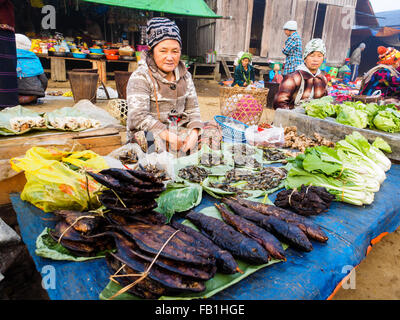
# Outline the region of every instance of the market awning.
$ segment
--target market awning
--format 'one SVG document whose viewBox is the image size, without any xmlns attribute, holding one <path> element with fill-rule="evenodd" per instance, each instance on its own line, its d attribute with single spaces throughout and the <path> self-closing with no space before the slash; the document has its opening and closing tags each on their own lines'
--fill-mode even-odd
<svg viewBox="0 0 400 320">
<path fill-rule="evenodd" d="M 175 0 L 83 0 L 89 2 L 103 4 L 113 6 L 118 6 L 135 9 L 168 13 L 173 14 L 207 18 L 222 18 L 222 16 L 219 16 L 214 13 L 203 0 L 193 0 L 189 1 Z"/>
</svg>

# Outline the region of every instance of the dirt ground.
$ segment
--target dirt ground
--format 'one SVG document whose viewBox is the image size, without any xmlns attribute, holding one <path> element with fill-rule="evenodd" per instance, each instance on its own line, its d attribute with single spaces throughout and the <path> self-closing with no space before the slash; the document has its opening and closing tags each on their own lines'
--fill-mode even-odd
<svg viewBox="0 0 400 320">
<path fill-rule="evenodd" d="M 396 300 L 400 298 L 400 228 L 397 231 L 388 235 L 375 245 L 368 255 L 355 270 L 355 289 L 340 289 L 333 298 L 335 300 Z M 208 80 L 199 80 L 195 82 L 198 95 L 202 119 L 203 121 L 212 120 L 214 116 L 219 114 L 219 90 L 220 86 L 214 81 Z M 41 105 L 29 107 L 35 110 L 46 111 L 61 107 L 73 105 L 73 99 L 61 100 L 54 101 Z M 48 91 L 56 90 L 60 90 L 64 92 L 69 90 L 68 83 L 53 83 L 50 81 Z M 265 110 L 260 122 L 272 122 L 274 114 L 273 110 Z M 102 108 L 106 108 L 108 101 L 98 101 L 97 105 Z M 115 88 L 115 82 L 109 81 L 106 85 Z M 37 294 L 37 299 L 44 298 L 43 292 Z"/>
</svg>

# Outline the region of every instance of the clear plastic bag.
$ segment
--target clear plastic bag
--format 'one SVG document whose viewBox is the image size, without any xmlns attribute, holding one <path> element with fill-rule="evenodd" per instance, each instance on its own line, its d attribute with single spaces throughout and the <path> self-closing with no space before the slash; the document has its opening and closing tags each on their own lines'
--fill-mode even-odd
<svg viewBox="0 0 400 320">
<path fill-rule="evenodd" d="M 275 127 L 263 129 L 256 126 L 251 126 L 245 130 L 245 134 L 246 140 L 250 145 L 262 147 L 283 147 L 285 143 L 284 136 L 284 128 L 280 127 Z"/>
</svg>

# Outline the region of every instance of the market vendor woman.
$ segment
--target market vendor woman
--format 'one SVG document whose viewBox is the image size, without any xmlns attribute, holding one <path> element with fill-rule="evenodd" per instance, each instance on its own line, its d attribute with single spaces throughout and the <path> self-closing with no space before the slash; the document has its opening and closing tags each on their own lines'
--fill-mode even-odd
<svg viewBox="0 0 400 320">
<path fill-rule="evenodd" d="M 327 95 L 327 80 L 320 68 L 324 60 L 326 52 L 326 47 L 322 39 L 312 39 L 305 47 L 303 58 L 304 58 L 304 63 L 298 67 L 295 72 L 285 75 L 278 92 L 275 97 L 274 104 L 274 108 L 292 109 L 304 101 L 311 99 L 318 99 Z"/>
<path fill-rule="evenodd" d="M 131 75 L 127 87 L 127 94 L 128 112 L 127 121 L 128 141 L 138 143 L 146 151 L 161 151 L 165 150 L 172 151 L 181 151 L 185 153 L 196 148 L 199 136 L 203 125 L 201 121 L 200 112 L 196 91 L 191 75 L 180 60 L 182 43 L 179 29 L 175 23 L 166 18 L 157 17 L 148 21 L 147 28 L 148 44 L 150 48 L 149 52 L 143 52 L 137 70 Z"/>
<path fill-rule="evenodd" d="M 255 79 L 255 75 L 254 68 L 250 63 L 252 59 L 252 55 L 249 53 L 244 53 L 240 58 L 234 72 L 234 81 L 231 86 L 235 86 L 237 85 L 241 87 L 245 87 L 253 83 Z"/>
</svg>

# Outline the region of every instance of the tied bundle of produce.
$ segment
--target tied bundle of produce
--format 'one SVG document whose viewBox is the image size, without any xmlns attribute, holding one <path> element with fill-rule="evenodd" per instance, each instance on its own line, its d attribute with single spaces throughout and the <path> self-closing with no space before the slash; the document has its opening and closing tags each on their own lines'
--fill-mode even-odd
<svg viewBox="0 0 400 320">
<path fill-rule="evenodd" d="M 337 201 L 347 202 L 356 205 L 371 204 L 374 200 L 374 193 L 378 192 L 380 188 L 380 184 L 386 179 L 386 172 L 390 169 L 391 165 L 390 161 L 381 150 L 369 143 L 367 139 L 357 132 L 351 134 L 346 136 L 344 140 L 337 142 L 334 149 L 322 146 L 307 149 L 305 153 L 297 156 L 291 163 L 293 165 L 288 174 L 286 181 L 286 189 L 291 189 L 300 188 L 302 184 L 317 186 L 326 188 L 331 194 L 335 195 Z M 383 145 L 381 143 L 374 145 Z"/>
<path fill-rule="evenodd" d="M 303 184 L 299 190 L 295 189 L 284 190 L 278 193 L 274 204 L 279 207 L 292 210 L 293 211 L 304 216 L 315 215 L 328 211 L 331 203 L 335 198 L 335 196 L 329 193 L 326 189 L 322 187 L 310 186 L 304 186 Z"/>
<path fill-rule="evenodd" d="M 103 258 L 106 252 L 113 250 L 112 238 L 106 235 L 99 237 L 92 237 L 92 235 L 104 232 L 105 223 L 105 219 L 96 212 L 82 212 L 70 210 L 57 210 L 53 212 L 59 219 L 53 230 L 48 228 L 38 237 L 37 244 L 36 254 L 42 257 L 57 260 L 84 261 L 90 258 Z"/>
<path fill-rule="evenodd" d="M 136 214 L 146 212 L 156 208 L 158 203 L 154 200 L 165 190 L 162 180 L 147 172 L 138 170 L 110 168 L 103 170 L 98 173 L 88 172 L 89 175 L 99 183 L 109 189 L 104 191 L 99 197 L 100 202 L 108 209 L 114 212 L 125 214 Z"/>
</svg>

